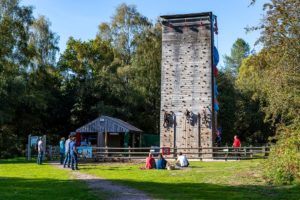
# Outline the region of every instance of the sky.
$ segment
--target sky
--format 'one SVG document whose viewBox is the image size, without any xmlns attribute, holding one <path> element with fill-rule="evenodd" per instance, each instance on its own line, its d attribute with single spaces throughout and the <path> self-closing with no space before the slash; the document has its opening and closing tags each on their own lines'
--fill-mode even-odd
<svg viewBox="0 0 300 200">
<path fill-rule="evenodd" d="M 59 45 L 61 54 L 65 49 L 68 38 L 72 36 L 76 39 L 87 40 L 95 38 L 98 29 L 98 25 L 103 22 L 109 22 L 117 6 L 123 3 L 131 5 L 136 5 L 139 12 L 154 22 L 162 15 L 175 14 L 181 14 L 205 12 L 211 12 L 218 17 L 218 22 L 219 34 L 215 39 L 217 47 L 221 56 L 219 65 L 223 66 L 223 60 L 222 58 L 225 54 L 230 55 L 230 51 L 233 44 L 237 38 L 242 38 L 250 44 L 252 50 L 255 42 L 258 38 L 260 33 L 256 32 L 246 33 L 245 27 L 258 25 L 263 16 L 262 4 L 268 0 L 258 0 L 254 6 L 249 6 L 251 0 L 21 0 L 21 4 L 33 6 L 34 10 L 34 16 L 44 15 L 51 21 L 51 30 L 57 34 L 60 38 Z M 259 50 L 259 47 L 255 47 L 255 50 Z"/>
</svg>

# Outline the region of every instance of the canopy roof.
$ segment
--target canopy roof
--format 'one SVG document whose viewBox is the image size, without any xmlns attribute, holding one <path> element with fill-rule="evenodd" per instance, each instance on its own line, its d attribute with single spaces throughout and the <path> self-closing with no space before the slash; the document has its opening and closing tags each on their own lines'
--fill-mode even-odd
<svg viewBox="0 0 300 200">
<path fill-rule="evenodd" d="M 136 127 L 122 120 L 115 118 L 107 116 L 101 116 L 88 123 L 77 129 L 76 128 L 76 132 L 84 133 L 103 132 L 117 133 L 134 132 L 143 132 L 143 131 Z"/>
</svg>

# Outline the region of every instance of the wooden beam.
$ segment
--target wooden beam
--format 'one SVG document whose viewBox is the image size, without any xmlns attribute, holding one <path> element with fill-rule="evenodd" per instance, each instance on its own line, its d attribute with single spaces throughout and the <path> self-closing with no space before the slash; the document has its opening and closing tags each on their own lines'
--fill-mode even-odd
<svg viewBox="0 0 300 200">
<path fill-rule="evenodd" d="M 108 145 L 108 134 L 105 130 L 105 147 L 109 146 Z"/>
<path fill-rule="evenodd" d="M 97 147 L 100 147 L 101 145 L 101 132 L 98 132 L 97 135 Z"/>
<path fill-rule="evenodd" d="M 132 146 L 134 149 L 135 145 L 135 133 L 132 133 Z"/>
</svg>

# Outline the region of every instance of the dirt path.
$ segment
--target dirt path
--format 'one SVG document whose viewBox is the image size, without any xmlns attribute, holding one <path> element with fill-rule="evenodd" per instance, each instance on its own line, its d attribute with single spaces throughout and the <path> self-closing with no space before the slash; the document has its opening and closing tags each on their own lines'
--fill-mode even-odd
<svg viewBox="0 0 300 200">
<path fill-rule="evenodd" d="M 141 191 L 121 185 L 116 184 L 110 181 L 91 175 L 83 173 L 79 171 L 71 171 L 73 177 L 78 180 L 81 180 L 87 183 L 88 187 L 96 192 L 102 191 L 106 192 L 110 194 L 108 199 L 111 200 L 153 200 L 148 195 Z M 49 163 L 58 168 L 65 170 L 71 170 L 67 168 L 64 168 L 60 165 L 57 163 Z"/>
</svg>

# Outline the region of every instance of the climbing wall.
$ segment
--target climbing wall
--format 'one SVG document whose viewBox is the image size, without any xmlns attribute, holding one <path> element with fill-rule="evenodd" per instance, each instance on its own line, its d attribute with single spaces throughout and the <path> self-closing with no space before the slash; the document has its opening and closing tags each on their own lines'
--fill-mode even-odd
<svg viewBox="0 0 300 200">
<path fill-rule="evenodd" d="M 162 51 L 161 84 L 160 140 L 160 147 L 170 147 L 185 148 L 180 150 L 184 153 L 188 153 L 189 157 L 198 156 L 198 150 L 191 148 L 206 147 L 212 147 L 213 143 L 213 133 L 212 128 L 214 125 L 213 106 L 213 91 L 212 52 L 213 35 L 211 25 L 212 13 L 201 13 L 199 14 L 161 16 L 162 30 Z M 169 125 L 166 124 L 166 112 L 172 117 L 174 123 Z M 203 158 L 213 156 L 206 153 Z M 208 153 L 212 150 L 204 150 Z M 190 115 L 187 115 L 188 111 Z"/>
</svg>

